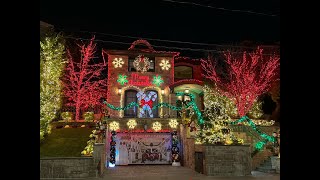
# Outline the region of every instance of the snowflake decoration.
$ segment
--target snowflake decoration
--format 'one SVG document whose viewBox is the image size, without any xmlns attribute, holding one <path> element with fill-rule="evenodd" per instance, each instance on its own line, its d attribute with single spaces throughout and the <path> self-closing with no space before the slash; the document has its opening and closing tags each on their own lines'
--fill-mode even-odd
<svg viewBox="0 0 320 180">
<path fill-rule="evenodd" d="M 153 80 L 152 84 L 157 85 L 155 86 L 160 86 L 163 82 L 164 84 L 164 82 L 161 76 L 159 75 L 155 75 L 157 76 L 153 76 Z"/>
<path fill-rule="evenodd" d="M 133 65 L 137 71 L 141 72 L 143 73 L 148 71 L 150 67 L 150 62 L 148 57 L 144 57 L 143 55 L 140 55 L 136 57 L 133 63 Z"/>
<path fill-rule="evenodd" d="M 127 76 L 125 75 L 118 75 L 118 78 L 117 83 L 118 81 L 121 85 L 125 85 L 123 84 L 128 83 Z"/>
<path fill-rule="evenodd" d="M 174 129 L 177 127 L 178 123 L 176 119 L 171 119 L 169 123 L 170 127 Z"/>
<path fill-rule="evenodd" d="M 170 65 L 169 60 L 166 60 L 165 59 L 161 60 L 161 62 L 159 63 L 159 67 L 160 66 L 162 70 L 169 70 L 171 67 L 171 63 Z"/>
<path fill-rule="evenodd" d="M 119 129 L 120 129 L 119 124 L 118 122 L 114 121 L 110 123 L 109 126 L 110 130 L 115 131 Z"/>
<path fill-rule="evenodd" d="M 127 124 L 129 128 L 130 129 L 134 129 L 137 124 L 136 120 L 129 120 L 127 123 Z"/>
<path fill-rule="evenodd" d="M 154 131 L 158 131 L 161 130 L 161 125 L 162 127 L 161 123 L 157 122 L 154 122 L 152 128 Z"/>
<path fill-rule="evenodd" d="M 116 69 L 117 68 L 120 67 L 121 68 L 124 63 L 123 59 L 121 58 L 114 58 L 113 62 L 112 63 Z"/>
</svg>

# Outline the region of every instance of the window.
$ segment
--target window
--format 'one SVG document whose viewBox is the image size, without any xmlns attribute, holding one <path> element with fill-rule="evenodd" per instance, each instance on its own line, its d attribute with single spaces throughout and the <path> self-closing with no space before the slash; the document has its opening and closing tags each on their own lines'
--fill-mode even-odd
<svg viewBox="0 0 320 180">
<path fill-rule="evenodd" d="M 136 98 L 137 91 L 135 90 L 127 90 L 125 93 L 125 106 L 129 105 L 132 102 L 137 102 L 137 96 Z M 127 117 L 137 117 L 137 113 L 138 109 L 136 106 L 134 106 L 130 108 L 125 110 L 124 112 L 124 116 Z"/>
<path fill-rule="evenodd" d="M 136 72 L 136 70 L 133 65 L 133 63 L 135 59 L 137 56 L 132 56 L 130 57 L 129 58 L 128 67 L 128 71 L 131 72 Z M 150 62 L 150 67 L 148 71 L 146 72 L 155 72 L 155 58 L 153 57 L 148 57 Z"/>
<path fill-rule="evenodd" d="M 174 78 L 178 80 L 183 79 L 192 79 L 193 77 L 193 71 L 192 67 L 186 66 L 178 66 L 174 67 Z"/>
</svg>

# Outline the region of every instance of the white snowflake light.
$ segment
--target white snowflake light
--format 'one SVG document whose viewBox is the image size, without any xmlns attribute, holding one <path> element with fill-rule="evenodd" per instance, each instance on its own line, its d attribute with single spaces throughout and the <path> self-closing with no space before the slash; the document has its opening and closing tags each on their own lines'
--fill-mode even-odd
<svg viewBox="0 0 320 180">
<path fill-rule="evenodd" d="M 159 64 L 163 71 L 164 70 L 169 70 L 171 67 L 171 63 L 170 65 L 169 60 L 164 59 L 162 60 L 161 61 Z"/>
<path fill-rule="evenodd" d="M 117 68 L 120 67 L 121 68 L 124 63 L 123 59 L 121 58 L 114 58 L 113 62 L 112 63 L 116 69 Z"/>
<path fill-rule="evenodd" d="M 109 126 L 110 130 L 115 131 L 119 129 L 120 129 L 119 124 L 118 122 L 114 121 L 110 123 Z"/>
<path fill-rule="evenodd" d="M 129 128 L 130 129 L 134 129 L 137 124 L 136 120 L 129 120 L 127 123 L 127 124 Z"/>
<path fill-rule="evenodd" d="M 178 123 L 176 119 L 171 119 L 169 123 L 170 127 L 174 129 L 177 127 Z"/>
<path fill-rule="evenodd" d="M 161 123 L 157 122 L 154 122 L 152 128 L 154 131 L 158 131 L 161 130 L 161 125 L 162 127 Z"/>
</svg>

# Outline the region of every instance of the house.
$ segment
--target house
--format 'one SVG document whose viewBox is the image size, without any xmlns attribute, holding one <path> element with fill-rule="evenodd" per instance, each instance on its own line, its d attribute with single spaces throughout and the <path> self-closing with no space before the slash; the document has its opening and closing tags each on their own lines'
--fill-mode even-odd
<svg viewBox="0 0 320 180">
<path fill-rule="evenodd" d="M 200 112 L 203 108 L 202 87 L 203 83 L 201 73 L 200 61 L 185 57 L 179 57 L 180 52 L 158 51 L 153 48 L 150 43 L 144 40 L 136 40 L 128 50 L 103 50 L 104 57 L 108 59 L 108 89 L 106 101 L 109 105 L 108 112 L 110 116 L 108 120 L 109 126 L 109 132 L 113 131 L 117 131 L 116 150 L 115 165 L 142 164 L 168 164 L 172 163 L 171 156 L 171 146 L 172 132 L 179 131 L 180 115 L 175 107 L 180 107 L 178 102 L 191 102 L 190 93 L 194 96 L 194 101 Z M 186 93 L 177 96 L 177 92 Z M 107 150 L 111 148 L 108 144 Z"/>
</svg>

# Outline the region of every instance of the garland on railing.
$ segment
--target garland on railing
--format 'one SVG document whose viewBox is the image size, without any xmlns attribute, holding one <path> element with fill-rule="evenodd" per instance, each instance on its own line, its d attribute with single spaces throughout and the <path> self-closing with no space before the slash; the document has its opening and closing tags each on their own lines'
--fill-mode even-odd
<svg viewBox="0 0 320 180">
<path fill-rule="evenodd" d="M 191 101 L 186 104 L 188 108 L 189 107 L 192 107 L 194 110 L 198 118 L 198 122 L 199 124 L 203 124 L 204 122 L 201 111 L 200 111 L 195 102 L 195 98 L 193 94 L 186 93 L 182 92 L 178 92 L 177 91 L 176 96 L 182 96 L 186 95 L 191 97 L 190 98 Z M 131 103 L 124 107 L 116 107 L 111 104 L 110 104 L 105 101 L 103 103 L 107 105 L 110 108 L 114 110 L 120 111 L 121 110 L 125 110 L 130 108 L 134 106 L 138 106 L 139 108 L 139 104 L 135 102 L 131 102 Z M 167 103 L 159 103 L 152 108 L 153 109 L 163 106 L 178 111 L 182 110 L 182 108 L 180 107 L 171 105 Z"/>
<path fill-rule="evenodd" d="M 110 108 L 114 110 L 120 111 L 121 110 L 126 110 L 134 106 L 139 106 L 139 104 L 135 102 L 131 102 L 131 103 L 124 107 L 116 107 L 111 104 L 110 104 L 105 101 L 103 103 L 105 104 Z"/>
<path fill-rule="evenodd" d="M 230 123 L 230 124 L 234 125 L 240 123 L 244 121 L 247 121 L 251 128 L 257 132 L 264 140 L 257 142 L 255 148 L 259 150 L 261 150 L 267 142 L 275 142 L 275 138 L 272 136 L 270 136 L 262 132 L 249 117 L 245 116 L 244 116 L 239 119 L 235 121 Z"/>
</svg>

